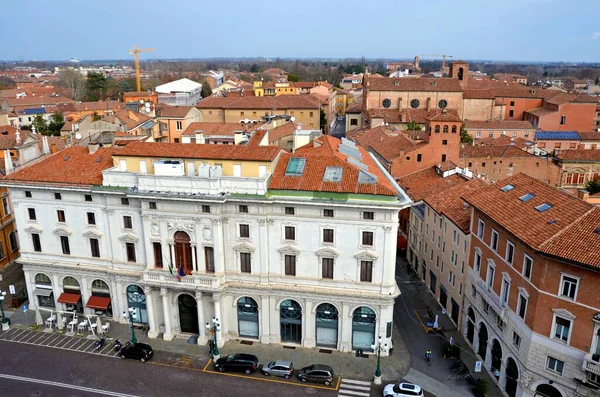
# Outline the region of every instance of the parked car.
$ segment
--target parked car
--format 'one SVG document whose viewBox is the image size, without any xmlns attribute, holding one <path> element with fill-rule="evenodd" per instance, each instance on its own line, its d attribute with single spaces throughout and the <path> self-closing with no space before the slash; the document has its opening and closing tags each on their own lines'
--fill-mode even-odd
<svg viewBox="0 0 600 397">
<path fill-rule="evenodd" d="M 318 364 L 314 364 L 303 368 L 298 372 L 297 377 L 301 382 L 306 383 L 306 382 L 323 383 L 328 386 L 333 382 L 334 377 L 334 373 L 333 368 L 327 365 Z"/>
<path fill-rule="evenodd" d="M 243 372 L 246 374 L 250 374 L 258 368 L 259 364 L 258 358 L 255 355 L 239 353 L 234 354 L 219 358 L 214 365 L 215 370 L 222 372 L 226 371 L 235 372 Z"/>
<path fill-rule="evenodd" d="M 405 382 L 394 384 L 390 384 L 386 386 L 383 391 L 383 397 L 420 397 L 424 396 L 423 390 L 420 386 L 413 384 Z"/>
<path fill-rule="evenodd" d="M 128 342 L 120 348 L 119 352 L 119 356 L 124 359 L 129 358 L 139 360 L 143 362 L 150 359 L 153 355 L 153 350 L 151 346 L 147 344 L 143 343 L 134 343 Z"/>
<path fill-rule="evenodd" d="M 292 376 L 294 371 L 293 364 L 291 361 L 279 360 L 271 361 L 263 365 L 261 372 L 266 376 L 271 375 L 285 377 L 283 378 L 288 379 Z"/>
</svg>

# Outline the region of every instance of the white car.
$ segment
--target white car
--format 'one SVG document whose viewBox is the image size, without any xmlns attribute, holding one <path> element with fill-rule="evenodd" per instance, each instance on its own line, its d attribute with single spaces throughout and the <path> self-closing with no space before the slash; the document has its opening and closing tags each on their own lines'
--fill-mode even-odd
<svg viewBox="0 0 600 397">
<path fill-rule="evenodd" d="M 420 397 L 424 396 L 423 390 L 420 386 L 413 384 L 405 382 L 394 384 L 390 384 L 385 387 L 383 391 L 383 396 L 386 397 Z"/>
</svg>

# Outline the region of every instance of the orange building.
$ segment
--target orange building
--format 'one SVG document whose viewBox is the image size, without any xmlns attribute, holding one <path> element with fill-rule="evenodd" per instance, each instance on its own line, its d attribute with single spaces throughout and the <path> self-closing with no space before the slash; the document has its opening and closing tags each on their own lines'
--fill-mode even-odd
<svg viewBox="0 0 600 397">
<path fill-rule="evenodd" d="M 0 189 L 0 195 L 2 198 L 2 207 L 0 210 L 1 219 L 0 230 L 0 269 L 3 268 L 19 256 L 19 244 L 15 224 L 11 200 L 8 189 L 5 186 Z"/>
<path fill-rule="evenodd" d="M 155 91 L 147 90 L 149 91 L 133 92 L 129 92 L 123 93 L 123 103 L 138 102 L 142 101 L 147 102 L 151 102 L 157 105 L 158 101 L 158 95 Z"/>
</svg>

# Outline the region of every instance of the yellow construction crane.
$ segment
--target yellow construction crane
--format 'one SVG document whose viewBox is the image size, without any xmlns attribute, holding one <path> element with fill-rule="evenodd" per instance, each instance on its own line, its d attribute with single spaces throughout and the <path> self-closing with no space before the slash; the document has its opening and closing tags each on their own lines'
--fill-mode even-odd
<svg viewBox="0 0 600 397">
<path fill-rule="evenodd" d="M 155 51 L 155 49 L 153 48 L 139 49 L 134 44 L 134 48 L 129 51 L 129 54 L 134 55 L 135 59 L 136 82 L 137 87 L 137 91 L 140 92 L 141 90 L 140 71 L 139 62 L 139 58 L 138 54 L 142 52 L 148 52 Z"/>
<path fill-rule="evenodd" d="M 439 55 L 420 55 L 423 57 L 435 57 L 442 58 L 442 68 L 445 68 L 446 62 L 446 58 L 451 58 L 454 56 L 450 55 L 443 54 Z"/>
</svg>

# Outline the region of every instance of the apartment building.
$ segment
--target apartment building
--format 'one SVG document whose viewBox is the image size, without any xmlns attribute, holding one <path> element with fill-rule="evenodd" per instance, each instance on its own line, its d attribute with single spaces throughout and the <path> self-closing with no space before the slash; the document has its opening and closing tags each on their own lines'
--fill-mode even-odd
<svg viewBox="0 0 600 397">
<path fill-rule="evenodd" d="M 600 379 L 600 298 L 596 291 L 600 282 L 600 257 L 595 249 L 600 243 L 600 210 L 587 203 L 523 174 L 519 174 L 492 185 L 464 195 L 463 199 L 472 207 L 471 224 L 471 244 L 464 306 L 466 310 L 462 329 L 465 337 L 508 396 L 597 396 Z"/>
<path fill-rule="evenodd" d="M 114 321 L 126 322 L 120 314 L 129 307 L 138 308 L 134 322 L 149 324 L 149 337 L 169 339 L 197 335 L 199 345 L 210 339 L 202 325 L 214 316 L 220 319 L 221 329 L 216 336 L 219 346 L 231 339 L 348 351 L 360 349 L 367 351 L 379 335 L 391 346 L 394 298 L 400 293 L 394 279 L 398 212 L 411 202 L 372 156 L 349 141 L 323 136 L 292 154 L 270 145 L 265 131 L 256 131 L 245 146 L 132 142 L 121 148 L 71 147 L 2 180 L 15 198 L 15 215 L 23 247 L 20 260 L 23 265 L 32 309 L 39 307 L 93 314 L 99 309 Z"/>
</svg>

